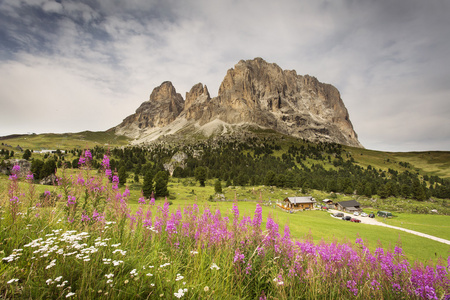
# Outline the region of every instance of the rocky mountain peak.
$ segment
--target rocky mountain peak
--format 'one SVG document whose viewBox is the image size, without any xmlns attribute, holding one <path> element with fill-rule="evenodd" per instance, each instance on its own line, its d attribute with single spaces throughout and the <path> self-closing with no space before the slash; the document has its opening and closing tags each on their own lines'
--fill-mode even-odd
<svg viewBox="0 0 450 300">
<path fill-rule="evenodd" d="M 148 101 L 144 102 L 136 111 L 136 113 L 126 118 L 120 125 L 115 128 L 116 134 L 125 135 L 130 137 L 137 138 L 148 128 L 161 127 L 167 126 L 177 118 L 183 110 L 184 106 L 184 101 L 181 95 L 177 93 L 174 87 L 170 81 L 166 81 L 154 89 L 151 94 Z"/>
<path fill-rule="evenodd" d="M 211 98 L 208 90 L 206 85 L 201 84 L 203 83 L 198 83 L 192 87 L 190 91 L 186 93 L 186 98 L 184 108 L 186 110 L 188 110 L 191 106 L 200 104 L 204 104 L 209 101 L 211 100 Z"/>
<path fill-rule="evenodd" d="M 153 89 L 153 90 L 150 96 L 149 101 L 154 102 L 166 102 L 175 99 L 181 100 L 183 102 L 182 96 L 180 94 L 176 93 L 175 87 L 173 85 L 170 81 L 165 81 L 159 86 Z"/>
<path fill-rule="evenodd" d="M 175 133 L 184 128 L 188 127 L 194 130 L 201 130 L 208 135 L 219 132 L 210 126 L 218 126 L 222 128 L 220 132 L 227 133 L 226 126 L 240 126 L 240 124 L 249 124 L 272 129 L 281 133 L 314 141 L 333 142 L 358 147 L 362 147 L 358 140 L 339 92 L 334 86 L 320 82 L 317 78 L 307 75 L 303 76 L 292 70 L 284 70 L 274 63 L 268 63 L 260 57 L 252 60 L 241 60 L 233 68 L 228 70 L 220 86 L 218 96 L 212 99 L 206 86 L 200 83 L 194 85 L 186 95 L 185 103 L 170 82 L 164 82 L 158 87 L 153 90 L 149 101 L 143 103 L 134 115 L 130 116 L 115 128 L 116 133 L 146 140 L 145 136 L 152 136 L 152 139 L 165 132 Z M 165 130 L 158 130 L 164 126 Z"/>
<path fill-rule="evenodd" d="M 261 57 L 251 60 L 241 61 L 228 71 L 219 89 L 219 96 L 221 107 L 228 108 L 220 114 L 220 118 L 234 124 L 239 120 L 254 123 L 263 127 L 267 127 L 286 134 L 304 138 L 309 140 L 334 142 L 361 147 L 349 118 L 348 113 L 337 89 L 332 85 L 319 82 L 317 78 L 307 75 L 303 76 L 297 75 L 296 71 L 282 70 L 278 65 L 265 62 Z"/>
</svg>

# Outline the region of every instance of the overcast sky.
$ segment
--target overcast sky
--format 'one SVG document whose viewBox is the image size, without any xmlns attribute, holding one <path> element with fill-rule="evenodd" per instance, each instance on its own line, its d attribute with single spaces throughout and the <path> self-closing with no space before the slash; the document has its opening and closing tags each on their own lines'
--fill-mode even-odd
<svg viewBox="0 0 450 300">
<path fill-rule="evenodd" d="M 450 0 L 322 0 L 318 1 L 292 0 L 217 1 L 205 0 L 1 0 L 0 5 L 0 136 L 19 133 L 55 133 L 106 130 L 118 124 L 148 99 L 152 89 L 169 79 L 182 96 L 197 82 L 206 84 L 212 96 L 217 96 L 219 86 L 227 71 L 240 60 L 260 57 L 285 69 L 293 69 L 302 75 L 308 74 L 338 87 L 360 141 L 368 149 L 394 151 L 450 150 Z"/>
</svg>

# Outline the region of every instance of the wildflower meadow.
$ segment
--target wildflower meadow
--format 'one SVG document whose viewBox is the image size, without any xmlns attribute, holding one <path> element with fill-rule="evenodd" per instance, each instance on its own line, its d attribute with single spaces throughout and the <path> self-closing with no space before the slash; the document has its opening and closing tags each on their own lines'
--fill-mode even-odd
<svg viewBox="0 0 450 300">
<path fill-rule="evenodd" d="M 399 246 L 390 252 L 380 247 L 371 252 L 360 238 L 353 243 L 314 243 L 310 240 L 293 240 L 288 226 L 281 227 L 269 216 L 263 223 L 261 206 L 256 202 L 254 216 L 242 216 L 237 202 L 229 212 L 211 211 L 207 205 L 200 207 L 195 204 L 179 208 L 170 207 L 168 201 L 140 198 L 137 210 L 129 208 L 130 193 L 128 189 L 119 189 L 119 179 L 110 168 L 108 155 L 103 157 L 101 173 L 94 173 L 89 166 L 93 156 L 87 149 L 79 159 L 80 168 L 77 174 L 61 170 L 52 190 L 38 195 L 31 174 L 21 179 L 19 165 L 13 168 L 6 191 L 1 194 L 0 247 L 0 298 L 7 299 L 193 299 L 450 299 L 450 258 L 435 265 L 408 262 Z"/>
</svg>

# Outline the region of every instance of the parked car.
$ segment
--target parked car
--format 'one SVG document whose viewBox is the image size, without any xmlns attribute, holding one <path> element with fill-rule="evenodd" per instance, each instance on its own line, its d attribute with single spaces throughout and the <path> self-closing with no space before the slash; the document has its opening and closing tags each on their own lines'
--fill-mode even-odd
<svg viewBox="0 0 450 300">
<path fill-rule="evenodd" d="M 368 214 L 364 212 L 362 214 L 361 212 L 361 217 L 368 217 Z"/>
<path fill-rule="evenodd" d="M 355 216 L 359 216 L 359 214 L 356 210 L 353 214 Z"/>
<path fill-rule="evenodd" d="M 349 221 L 351 220 L 351 217 L 349 216 L 344 216 L 343 218 L 342 216 L 342 220 Z"/>
<path fill-rule="evenodd" d="M 375 214 L 374 213 L 370 213 L 368 216 L 371 218 L 375 218 Z"/>
<path fill-rule="evenodd" d="M 339 213 L 334 213 L 333 216 L 335 217 L 339 217 L 340 218 L 344 217 L 344 214 L 341 212 L 337 212 Z"/>
<path fill-rule="evenodd" d="M 349 221 L 357 223 L 361 223 L 361 220 L 360 220 L 356 218 L 351 218 L 351 220 Z"/>
</svg>

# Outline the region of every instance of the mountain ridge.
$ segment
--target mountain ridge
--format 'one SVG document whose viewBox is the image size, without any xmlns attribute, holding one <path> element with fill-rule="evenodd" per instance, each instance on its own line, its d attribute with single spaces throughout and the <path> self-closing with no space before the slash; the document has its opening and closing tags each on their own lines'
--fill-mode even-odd
<svg viewBox="0 0 450 300">
<path fill-rule="evenodd" d="M 207 136 L 214 134 L 225 134 L 230 131 L 240 130 L 241 125 L 253 125 L 315 142 L 331 142 L 356 147 L 363 147 L 358 140 L 346 108 L 337 89 L 330 84 L 322 83 L 312 76 L 306 75 L 299 75 L 293 70 L 283 70 L 276 64 L 267 62 L 261 58 L 250 60 L 241 60 L 232 68 L 228 70 L 220 86 L 217 97 L 211 98 L 207 87 L 201 83 L 196 83 L 186 95 L 185 99 L 178 93 L 170 81 L 166 81 L 152 91 L 149 100 L 142 103 L 135 113 L 124 119 L 122 123 L 111 129 L 117 134 L 134 139 L 133 144 L 149 142 L 165 135 L 175 135 L 182 130 L 184 134 L 203 134 Z"/>
</svg>

